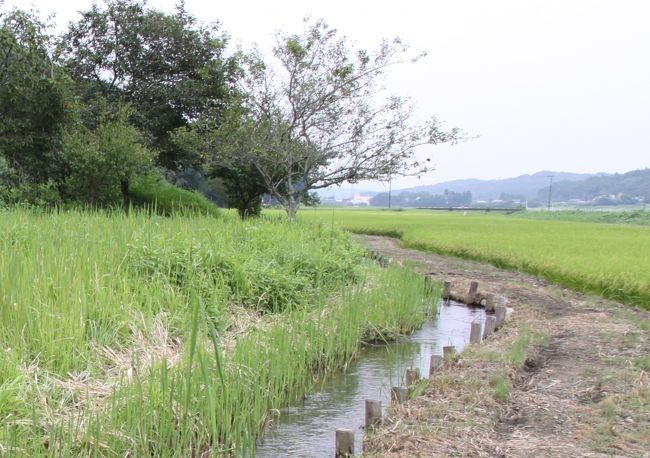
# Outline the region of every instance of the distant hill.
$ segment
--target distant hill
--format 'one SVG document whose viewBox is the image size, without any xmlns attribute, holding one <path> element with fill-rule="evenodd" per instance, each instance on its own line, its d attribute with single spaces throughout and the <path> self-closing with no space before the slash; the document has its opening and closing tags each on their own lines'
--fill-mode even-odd
<svg viewBox="0 0 650 458">
<path fill-rule="evenodd" d="M 568 201 L 573 199 L 584 201 L 602 201 L 601 204 L 624 203 L 634 203 L 641 199 L 646 202 L 650 202 L 650 169 L 632 171 L 622 174 L 616 174 L 604 176 L 596 176 L 580 181 L 560 181 L 554 182 L 552 191 L 553 201 Z M 548 184 L 538 191 L 539 199 L 548 194 Z"/>
<path fill-rule="evenodd" d="M 595 174 L 580 174 L 564 172 L 541 171 L 531 175 L 527 174 L 512 178 L 493 180 L 482 180 L 474 179 L 456 180 L 430 185 L 425 185 L 392 191 L 397 194 L 401 192 L 428 192 L 432 194 L 443 194 L 445 190 L 457 192 L 471 192 L 474 201 L 483 200 L 499 199 L 502 195 L 517 196 L 527 199 L 539 198 L 538 194 L 543 187 L 548 191 L 549 175 L 554 176 L 554 182 L 570 182 L 583 181 L 595 176 Z"/>
</svg>

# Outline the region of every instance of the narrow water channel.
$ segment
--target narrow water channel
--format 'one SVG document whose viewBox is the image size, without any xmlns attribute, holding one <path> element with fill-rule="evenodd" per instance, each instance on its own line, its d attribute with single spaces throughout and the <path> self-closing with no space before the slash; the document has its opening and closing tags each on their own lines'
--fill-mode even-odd
<svg viewBox="0 0 650 458">
<path fill-rule="evenodd" d="M 404 386 L 404 375 L 406 368 L 419 367 L 422 375 L 428 374 L 431 354 L 442 355 L 442 346 L 453 345 L 460 351 L 469 343 L 470 324 L 475 321 L 483 322 L 485 317 L 484 308 L 472 308 L 452 302 L 448 305 L 441 305 L 439 314 L 435 319 L 426 322 L 421 329 L 390 344 L 364 348 L 344 373 L 336 374 L 329 378 L 299 404 L 282 409 L 273 426 L 267 429 L 259 442 L 256 457 L 333 457 L 335 452 L 335 429 L 340 428 L 354 429 L 356 433 L 355 443 L 356 453 L 360 453 L 363 439 L 364 407 L 366 399 L 381 400 L 383 410 L 390 404 L 390 386 Z"/>
</svg>

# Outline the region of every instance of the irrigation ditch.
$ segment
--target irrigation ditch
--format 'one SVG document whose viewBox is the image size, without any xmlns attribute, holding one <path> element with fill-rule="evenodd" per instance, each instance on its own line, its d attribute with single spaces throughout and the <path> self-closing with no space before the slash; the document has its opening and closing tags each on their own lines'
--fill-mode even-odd
<svg viewBox="0 0 650 458">
<path fill-rule="evenodd" d="M 426 456 L 504 456 L 521 457 L 538 456 L 563 458 L 569 456 L 646 456 L 650 446 L 650 358 L 650 312 L 599 296 L 582 293 L 521 272 L 499 268 L 490 264 L 407 248 L 400 240 L 382 236 L 356 235 L 355 240 L 398 265 L 408 265 L 421 274 L 427 273 L 440 283 L 449 279 L 465 293 L 474 280 L 508 298 L 508 306 L 515 309 L 507 325 L 480 345 L 472 345 L 464 351 L 458 365 L 443 367 L 424 383 L 416 385 L 419 396 L 393 408 L 380 427 L 363 439 L 364 455 L 370 458 Z"/>
<path fill-rule="evenodd" d="M 421 377 L 431 375 L 441 367 L 456 364 L 460 353 L 470 344 L 481 342 L 502 325 L 511 311 L 506 307 L 507 299 L 495 294 L 485 294 L 478 290 L 479 282 L 472 282 L 467 292 L 458 291 L 450 282 L 444 282 L 442 296 L 436 317 L 425 322 L 419 330 L 390 342 L 366 346 L 345 370 L 326 379 L 310 394 L 304 397 L 301 402 L 278 411 L 275 417 L 258 442 L 255 456 L 262 457 L 289 456 L 351 456 L 362 452 L 365 432 L 379 425 L 393 404 L 406 402 L 417 395 Z M 432 276 L 424 275 L 424 289 L 433 287 Z M 376 257 L 379 264 L 388 265 L 387 258 Z"/>
</svg>

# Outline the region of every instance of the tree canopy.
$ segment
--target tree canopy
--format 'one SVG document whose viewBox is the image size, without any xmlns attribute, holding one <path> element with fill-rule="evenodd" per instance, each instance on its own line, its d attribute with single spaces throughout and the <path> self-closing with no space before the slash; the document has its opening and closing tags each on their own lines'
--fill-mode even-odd
<svg viewBox="0 0 650 458">
<path fill-rule="evenodd" d="M 246 134 L 237 137 L 236 142 L 245 141 L 246 147 L 230 148 L 222 135 L 217 135 L 221 140 L 217 153 L 217 160 L 229 162 L 234 156 L 257 169 L 270 193 L 283 205 L 290 217 L 294 217 L 304 198 L 310 190 L 367 179 L 384 180 L 399 174 L 422 173 L 427 165 L 416 158 L 414 151 L 418 146 L 456 141 L 461 136 L 458 129 L 444 130 L 435 118 L 420 124 L 412 122 L 412 109 L 407 100 L 396 96 L 385 97 L 382 91 L 382 78 L 390 67 L 418 59 L 405 57 L 409 49 L 399 40 L 384 41 L 375 53 L 362 50 L 352 51 L 348 41 L 322 21 L 309 23 L 301 36 L 278 32 L 273 63 L 265 63 L 259 53 L 254 52 L 242 60 L 245 72 L 237 82 L 242 97 L 243 119 L 226 117 L 219 129 L 226 132 L 234 129 L 227 123 L 233 119 L 239 131 L 245 128 Z"/>
<path fill-rule="evenodd" d="M 435 118 L 423 123 L 414 123 L 410 101 L 383 93 L 383 75 L 393 66 L 418 60 L 400 40 L 385 41 L 373 52 L 356 49 L 323 21 L 307 22 L 303 34 L 278 33 L 272 59 L 267 61 L 258 51 L 227 53 L 228 38 L 218 24 L 204 25 L 187 12 L 182 1 L 171 14 L 148 7 L 145 0 L 103 0 L 90 6 L 59 38 L 47 33 L 48 27 L 36 14 L 16 10 L 0 15 L 0 200 L 23 198 L 16 190 L 32 190 L 35 197 L 26 200 L 51 202 L 72 201 L 102 205 L 129 202 L 130 181 L 156 165 L 171 182 L 181 181 L 189 172 L 213 179 L 228 201 L 243 216 L 258 214 L 262 200 L 279 202 L 293 219 L 300 205 L 314 202 L 314 189 L 368 179 L 385 180 L 401 174 L 416 174 L 427 170 L 426 161 L 419 161 L 414 153 L 419 146 L 457 141 L 461 134 L 458 129 L 444 130 Z"/>
<path fill-rule="evenodd" d="M 207 111 L 216 122 L 228 99 L 232 85 L 238 74 L 237 59 L 224 57 L 228 37 L 220 32 L 218 24 L 207 26 L 201 24 L 185 10 L 183 3 L 178 4 L 174 15 L 147 8 L 144 0 L 107 0 L 101 5 L 96 3 L 88 10 L 83 12 L 80 20 L 70 25 L 68 32 L 60 39 L 59 57 L 78 85 L 83 102 L 95 108 L 127 103 L 134 107 L 132 121 L 144 134 L 150 146 L 160 151 L 156 162 L 168 169 L 177 170 L 200 166 L 200 157 L 175 148 L 169 137 L 171 131 L 189 124 Z"/>
<path fill-rule="evenodd" d="M 46 25 L 32 13 L 17 10 L 0 15 L 0 152 L 9 167 L 23 180 L 41 183 L 59 174 L 57 155 L 60 148 L 61 130 L 65 120 L 66 77 L 53 62 L 48 47 L 50 38 L 46 31 Z"/>
</svg>

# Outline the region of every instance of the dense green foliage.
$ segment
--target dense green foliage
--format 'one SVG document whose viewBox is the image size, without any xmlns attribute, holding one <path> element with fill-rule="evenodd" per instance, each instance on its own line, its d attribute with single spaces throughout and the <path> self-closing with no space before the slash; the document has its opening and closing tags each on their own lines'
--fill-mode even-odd
<svg viewBox="0 0 650 458">
<path fill-rule="evenodd" d="M 244 223 L 233 217 L 159 217 L 147 212 L 59 212 L 3 211 L 0 220 L 0 388 L 0 443 L 4 450 L 20 450 L 24 455 L 91 456 L 108 454 L 142 456 L 187 456 L 196 451 L 241 455 L 254 449 L 255 439 L 270 412 L 305 392 L 316 376 L 340 368 L 355 355 L 362 341 L 386 338 L 420 325 L 433 298 L 425 301 L 421 278 L 401 269 L 382 269 L 364 259 L 364 252 L 343 233 L 322 226 L 260 220 Z"/>
<path fill-rule="evenodd" d="M 19 10 L 4 14 L 0 11 L 0 155 L 5 161 L 4 169 L 10 169 L 11 174 L 0 178 L 0 186 L 19 188 L 31 184 L 39 186 L 57 178 L 61 172 L 57 154 L 61 141 L 61 131 L 66 119 L 64 108 L 66 97 L 66 77 L 55 65 L 48 52 L 50 38 L 46 33 L 46 26 L 36 16 Z"/>
<path fill-rule="evenodd" d="M 241 218 L 260 215 L 263 196 L 268 191 L 262 176 L 252 163 L 246 160 L 246 155 L 254 147 L 251 143 L 251 132 L 241 117 L 241 113 L 232 108 L 225 115 L 228 120 L 216 132 L 211 129 L 212 123 L 203 119 L 193 124 L 192 128 L 182 129 L 177 129 L 172 136 L 172 141 L 180 150 L 198 151 L 207 158 L 205 169 L 210 177 L 218 179 L 222 185 L 227 203 L 230 208 L 236 208 Z"/>
<path fill-rule="evenodd" d="M 117 119 L 101 119 L 96 129 L 90 130 L 81 124 L 77 124 L 67 129 L 63 138 L 62 155 L 68 170 L 60 191 L 71 200 L 89 204 L 108 205 L 118 202 L 125 197 L 123 187 L 136 177 L 137 173 L 149 170 L 155 154 L 141 143 L 141 133 L 126 120 L 127 112 L 118 113 Z"/>
<path fill-rule="evenodd" d="M 214 26 L 201 26 L 186 10 L 181 2 L 174 14 L 167 14 L 147 7 L 143 0 L 108 0 L 102 4 L 96 2 L 89 10 L 83 11 L 81 19 L 71 24 L 68 31 L 60 40 L 59 51 L 61 61 L 75 81 L 79 98 L 89 109 L 87 121 L 91 122 L 98 117 L 94 107 L 108 107 L 130 104 L 134 110 L 131 120 L 145 135 L 148 145 L 159 150 L 158 163 L 171 170 L 181 170 L 189 166 L 201 166 L 201 160 L 194 152 L 179 150 L 168 138 L 174 130 L 188 125 L 191 120 L 208 112 L 214 123 L 218 122 L 220 112 L 229 98 L 230 84 L 238 71 L 236 61 L 225 57 L 226 37 Z"/>
<path fill-rule="evenodd" d="M 228 202 L 243 217 L 259 215 L 264 194 L 270 195 L 293 219 L 301 205 L 315 202 L 314 189 L 367 179 L 378 179 L 425 171 L 427 163 L 414 156 L 416 146 L 457 141 L 461 134 L 457 128 L 445 132 L 435 117 L 425 123 L 412 123 L 412 108 L 405 99 L 383 93 L 382 80 L 388 68 L 420 57 L 405 58 L 408 48 L 399 40 L 383 41 L 376 52 L 352 49 L 348 40 L 322 21 L 307 22 L 302 35 L 278 32 L 273 54 L 278 65 L 268 65 L 257 51 L 226 54 L 227 37 L 216 24 L 204 25 L 187 12 L 182 1 L 171 14 L 150 8 L 144 0 L 103 0 L 84 10 L 60 37 L 51 37 L 37 15 L 16 10 L 8 14 L 0 10 L 0 152 L 0 198 L 3 205 L 27 202 L 33 205 L 87 204 L 104 207 L 128 206 L 130 183 L 136 176 L 150 172 L 145 165 L 154 162 L 172 183 L 183 180 L 189 171 L 218 180 Z M 106 121 L 119 119 L 117 126 Z M 107 130 L 115 137 L 108 141 Z M 271 67 L 282 74 L 276 77 Z"/>
<path fill-rule="evenodd" d="M 171 131 L 184 126 L 201 114 L 209 112 L 212 122 L 216 122 L 231 93 L 232 79 L 238 70 L 235 58 L 224 58 L 225 37 L 214 27 L 203 27 L 179 5 L 175 14 L 167 14 L 148 8 L 141 0 L 108 0 L 84 12 L 78 22 L 70 24 L 67 33 L 57 38 L 48 34 L 48 26 L 34 13 L 16 10 L 0 13 L 0 205 L 72 206 L 114 207 L 142 199 L 142 194 L 157 189 L 171 192 L 169 188 L 151 187 L 144 191 L 141 184 L 137 186 L 140 196 L 129 196 L 130 182 L 139 175 L 149 173 L 150 165 L 155 161 L 176 172 L 190 166 L 203 165 L 199 151 L 179 148 L 169 138 Z M 169 196 L 159 196 L 163 208 Z"/>
<path fill-rule="evenodd" d="M 499 215 L 471 214 L 466 216 L 456 213 L 421 211 L 409 211 L 397 212 L 365 210 L 307 211 L 304 218 L 332 222 L 356 232 L 400 237 L 410 247 L 490 262 L 498 266 L 521 270 L 581 291 L 594 293 L 650 309 L 650 257 L 644 255 L 650 252 L 650 229 L 645 227 L 621 226 L 565 221 L 535 221 Z"/>
<path fill-rule="evenodd" d="M 535 220 L 550 220 L 567 221 L 588 222 L 614 224 L 626 224 L 650 226 L 650 212 L 645 210 L 627 211 L 590 211 L 569 210 L 565 211 L 555 211 L 549 212 L 543 211 L 523 212 L 517 213 L 511 216 L 518 218 L 523 218 Z"/>
</svg>

